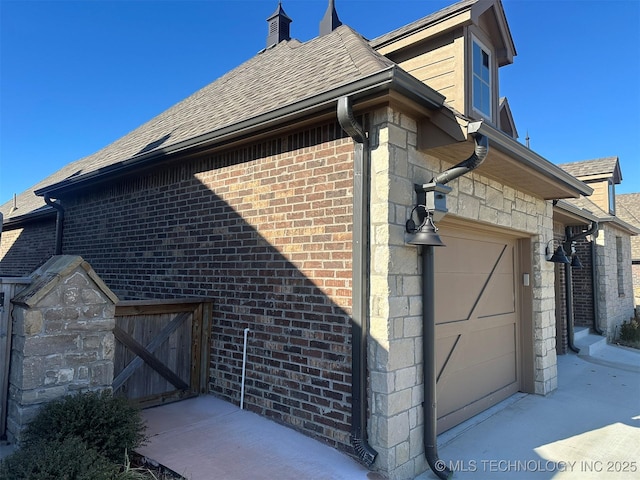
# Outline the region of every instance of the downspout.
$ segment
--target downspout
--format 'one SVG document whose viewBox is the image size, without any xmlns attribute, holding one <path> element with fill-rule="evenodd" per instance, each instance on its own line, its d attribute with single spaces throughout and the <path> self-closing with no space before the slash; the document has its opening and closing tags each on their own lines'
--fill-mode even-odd
<svg viewBox="0 0 640 480">
<path fill-rule="evenodd" d="M 342 128 L 354 141 L 353 208 L 352 257 L 352 420 L 351 442 L 356 453 L 364 465 L 371 468 L 378 454 L 369 444 L 367 436 L 367 341 L 369 330 L 368 314 L 369 290 L 369 244 L 370 162 L 369 141 L 363 128 L 354 118 L 349 96 L 339 98 L 337 109 L 337 117 Z"/>
<path fill-rule="evenodd" d="M 64 222 L 64 209 L 60 203 L 55 201 L 52 201 L 49 194 L 45 192 L 44 199 L 46 204 L 52 207 L 57 211 L 56 224 L 55 252 L 55 255 L 62 255 L 63 226 Z"/>
<path fill-rule="evenodd" d="M 576 353 L 580 351 L 574 344 L 574 329 L 573 292 L 572 269 L 571 264 L 564 264 L 565 272 L 565 297 L 567 317 L 567 329 L 568 345 L 569 349 Z M 565 251 L 573 252 L 572 243 L 594 233 L 598 230 L 598 222 L 592 222 L 591 227 L 586 231 L 574 236 L 571 236 L 571 227 L 565 227 Z M 595 299 L 595 289 L 594 291 L 594 301 Z"/>
<path fill-rule="evenodd" d="M 434 245 L 422 245 L 422 302 L 423 324 L 423 377 L 424 399 L 423 405 L 424 413 L 424 446 L 426 459 L 431 469 L 440 479 L 445 480 L 452 477 L 453 473 L 439 457 L 437 449 L 437 395 L 436 388 L 437 374 L 435 340 L 435 286 Z M 474 151 L 470 157 L 451 168 L 433 177 L 431 183 L 445 184 L 477 168 L 487 157 L 489 145 L 488 138 L 477 132 L 482 122 L 469 123 L 468 131 L 473 137 L 475 145 Z"/>
<path fill-rule="evenodd" d="M 451 168 L 432 178 L 431 183 L 447 184 L 448 182 L 457 178 L 477 168 L 485 159 L 488 153 L 488 138 L 478 132 L 482 122 L 473 122 L 468 125 L 468 132 L 474 138 L 475 146 L 474 151 L 470 157 Z"/>
</svg>

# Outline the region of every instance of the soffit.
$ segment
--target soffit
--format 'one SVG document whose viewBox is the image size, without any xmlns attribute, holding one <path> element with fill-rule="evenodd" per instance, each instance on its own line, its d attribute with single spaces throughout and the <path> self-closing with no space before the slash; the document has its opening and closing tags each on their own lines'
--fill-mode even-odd
<svg viewBox="0 0 640 480">
<path fill-rule="evenodd" d="M 504 134 L 483 124 L 480 131 L 484 134 L 487 130 L 493 132 L 489 135 L 489 150 L 486 159 L 474 172 L 487 177 L 498 182 L 542 199 L 551 200 L 566 198 L 575 198 L 583 194 L 588 195 L 592 193 L 592 189 Z M 443 141 L 441 145 L 430 143 L 431 139 L 437 138 L 434 134 L 434 127 L 426 123 L 421 126 L 418 140 L 421 151 L 455 165 L 469 157 L 474 152 L 474 143 L 471 137 L 464 141 L 452 144 Z M 497 140 L 502 137 L 502 141 Z"/>
</svg>

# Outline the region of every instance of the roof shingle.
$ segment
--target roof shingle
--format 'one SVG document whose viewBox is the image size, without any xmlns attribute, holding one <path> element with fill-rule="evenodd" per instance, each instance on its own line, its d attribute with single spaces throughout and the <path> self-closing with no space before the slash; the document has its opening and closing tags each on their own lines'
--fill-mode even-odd
<svg viewBox="0 0 640 480">
<path fill-rule="evenodd" d="M 610 157 L 605 157 L 591 160 L 587 160 L 560 164 L 558 166 L 570 174 L 578 178 L 583 177 L 597 175 L 608 175 L 615 176 L 616 173 L 619 173 L 619 162 L 618 157 L 614 156 Z"/>
<path fill-rule="evenodd" d="M 34 196 L 33 191 L 55 184 L 69 178 L 96 172 L 101 169 L 124 162 L 142 153 L 152 152 L 181 143 L 314 96 L 365 77 L 395 65 L 392 61 L 376 52 L 362 36 L 344 24 L 327 35 L 302 43 L 296 40 L 282 42 L 265 50 L 159 115 L 97 152 L 67 165 L 17 197 L 18 209 L 11 213 L 13 200 L 2 205 L 0 209 L 6 220 L 27 214 L 44 206 L 42 198 Z"/>
</svg>

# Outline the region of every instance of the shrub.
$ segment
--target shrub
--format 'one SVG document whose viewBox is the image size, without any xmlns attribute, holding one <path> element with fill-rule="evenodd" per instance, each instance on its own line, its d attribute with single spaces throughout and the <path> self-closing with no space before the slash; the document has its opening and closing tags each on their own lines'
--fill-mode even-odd
<svg viewBox="0 0 640 480">
<path fill-rule="evenodd" d="M 77 437 L 84 441 L 87 445 L 114 462 L 123 462 L 126 450 L 131 451 L 145 442 L 144 424 L 139 410 L 122 397 L 114 397 L 108 390 L 101 393 L 89 392 L 64 397 L 44 405 L 32 422 L 28 425 L 25 434 L 25 447 L 44 441 L 60 442 L 69 437 Z"/>
<path fill-rule="evenodd" d="M 18 450 L 0 462 L 0 480 L 113 480 L 118 473 L 119 467 L 88 446 L 79 438 L 74 436 L 59 440 L 35 442 Z"/>
<path fill-rule="evenodd" d="M 640 348 L 640 323 L 634 319 L 628 322 L 623 322 L 620 329 L 620 334 L 619 339 L 620 343 L 637 348 Z"/>
</svg>

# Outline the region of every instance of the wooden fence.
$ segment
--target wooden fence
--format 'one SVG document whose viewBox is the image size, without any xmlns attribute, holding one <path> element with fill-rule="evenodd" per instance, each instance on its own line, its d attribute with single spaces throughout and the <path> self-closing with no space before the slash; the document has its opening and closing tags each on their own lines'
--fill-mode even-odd
<svg viewBox="0 0 640 480">
<path fill-rule="evenodd" d="M 23 277 L 0 277 L 0 439 L 4 438 L 6 434 L 7 410 L 9 375 L 11 352 L 12 327 L 11 306 L 11 299 L 24 288 L 31 283 L 31 279 Z"/>
<path fill-rule="evenodd" d="M 116 305 L 114 380 L 113 387 L 115 394 L 123 394 L 144 408 L 182 399 L 205 393 L 207 388 L 212 303 L 202 299 L 122 301 Z"/>
</svg>

